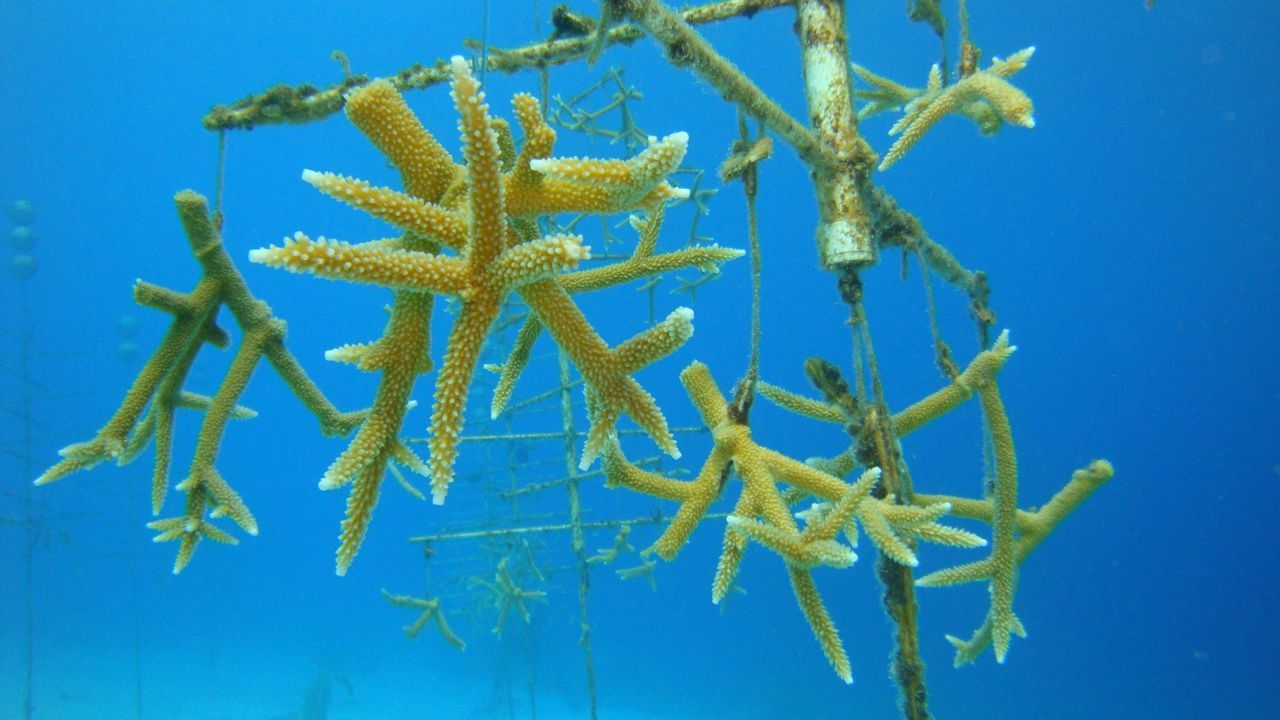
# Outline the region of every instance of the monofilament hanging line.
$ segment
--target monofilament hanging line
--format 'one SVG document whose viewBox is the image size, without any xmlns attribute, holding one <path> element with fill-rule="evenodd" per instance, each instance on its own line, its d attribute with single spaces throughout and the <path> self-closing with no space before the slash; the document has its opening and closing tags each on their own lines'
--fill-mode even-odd
<svg viewBox="0 0 1280 720">
<path fill-rule="evenodd" d="M 216 160 L 214 206 L 212 223 L 215 230 L 219 232 L 222 230 L 224 216 L 222 208 L 223 204 L 225 174 L 226 128 L 219 128 L 218 133 L 218 142 Z"/>
</svg>

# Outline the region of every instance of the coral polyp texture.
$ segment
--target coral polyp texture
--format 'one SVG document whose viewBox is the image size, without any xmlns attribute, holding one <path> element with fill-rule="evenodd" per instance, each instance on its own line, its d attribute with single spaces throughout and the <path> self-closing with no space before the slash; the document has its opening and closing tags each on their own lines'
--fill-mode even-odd
<svg viewBox="0 0 1280 720">
<path fill-rule="evenodd" d="M 611 349 L 571 298 L 570 291 L 590 289 L 590 282 L 564 283 L 560 277 L 591 255 L 581 236 L 569 234 L 537 235 L 536 217 L 561 212 L 606 214 L 638 209 L 648 212 L 655 233 L 663 202 L 688 195 L 665 180 L 682 162 L 689 137 L 674 132 L 627 160 L 550 157 L 557 134 L 543 120 L 534 97 L 517 94 L 512 105 L 525 141 L 518 155 L 502 152 L 512 144 L 491 116 L 479 83 L 462 57 L 451 59 L 452 96 L 459 119 L 463 163 L 459 165 L 423 127 L 391 85 L 380 80 L 350 92 L 346 114 L 403 175 L 404 192 L 329 173 L 305 171 L 302 178 L 326 194 L 402 229 L 402 236 L 354 244 L 296 234 L 282 245 L 251 251 L 250 261 L 325 278 L 385 286 L 397 294 L 386 333 L 369 346 L 346 345 L 328 355 L 383 374 L 374 405 L 347 449 L 332 464 L 319 483 L 324 490 L 352 484 L 338 552 L 338 573 L 345 573 L 364 538 L 388 461 L 430 475 L 432 502 L 442 504 L 453 479 L 463 414 L 480 353 L 506 297 L 517 293 L 583 375 L 593 419 L 579 462 L 586 468 L 600 452 L 622 414 L 628 415 L 668 454 L 679 457 L 675 441 L 654 399 L 631 377 L 634 372 L 673 352 L 692 335 L 692 310 L 678 307 L 665 320 Z M 408 397 L 417 376 L 432 366 L 426 355 L 431 297 L 438 294 L 454 295 L 460 303 L 435 380 L 427 459 L 424 463 L 398 439 Z M 729 260 L 741 253 L 716 247 L 674 258 L 677 266 Z M 639 277 L 671 267 L 652 263 L 639 271 L 621 262 L 612 280 L 597 281 L 597 287 Z"/>
</svg>

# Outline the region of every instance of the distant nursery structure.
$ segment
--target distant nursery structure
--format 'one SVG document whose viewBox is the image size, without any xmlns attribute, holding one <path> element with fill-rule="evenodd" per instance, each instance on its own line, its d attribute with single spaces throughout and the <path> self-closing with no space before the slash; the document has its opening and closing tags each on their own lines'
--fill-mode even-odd
<svg viewBox="0 0 1280 720">
<path fill-rule="evenodd" d="M 177 542 L 176 573 L 189 563 L 200 540 L 236 543 L 221 518 L 254 535 L 258 521 L 216 464 L 225 426 L 254 412 L 238 403 L 255 367 L 264 357 L 330 435 L 352 435 L 347 447 L 320 476 L 322 490 L 350 486 L 337 554 L 337 573 L 345 574 L 361 546 L 387 473 L 422 498 L 396 465 L 429 478 L 432 502 L 444 504 L 454 481 L 472 392 L 485 349 L 501 352 L 487 410 L 498 424 L 544 330 L 560 357 L 562 419 L 543 437 L 494 434 L 490 443 L 569 442 L 563 476 L 536 489 L 566 487 L 570 513 L 537 526 L 519 517 L 453 537 L 525 537 L 544 532 L 572 533 L 593 717 L 596 709 L 586 597 L 588 569 L 630 551 L 633 521 L 583 521 L 577 487 L 596 462 L 607 484 L 673 502 L 675 509 L 631 576 L 652 572 L 652 556 L 673 561 L 699 523 L 723 521 L 722 553 L 712 581 L 712 601 L 719 602 L 734 589 L 739 563 L 750 544 L 766 548 L 784 562 L 800 610 L 839 679 L 850 683 L 853 670 L 810 571 L 818 566 L 850 567 L 858 533 L 871 540 L 897 647 L 892 667 L 907 718 L 929 717 L 923 662 L 919 660 L 914 588 L 981 582 L 990 586 L 990 610 L 969 638 L 950 637 L 959 664 L 975 661 L 989 646 L 1001 662 L 1023 627 L 1013 608 L 1019 567 L 1060 522 L 1114 474 L 1103 459 L 1081 469 L 1037 511 L 1019 510 L 1017 457 L 996 379 L 1015 349 L 1006 332 L 994 335 L 986 275 L 966 268 L 872 178 L 899 161 L 946 114 L 964 115 L 984 133 L 1034 125 L 1031 99 L 1009 80 L 1031 60 L 1033 47 L 984 64 L 970 36 L 964 0 L 956 69 L 947 63 L 948 36 L 939 0 L 909 0 L 909 15 L 935 31 L 944 51 L 922 88 L 908 87 L 849 62 L 843 3 L 827 0 L 725 0 L 676 12 L 658 0 L 612 0 L 593 18 L 555 7 L 551 38 L 515 49 L 479 47 L 476 62 L 459 56 L 378 79 L 350 73 L 332 88 L 279 86 L 209 113 L 203 122 L 225 142 L 227 130 L 318 120 L 341 110 L 400 173 L 401 190 L 342 175 L 306 170 L 302 178 L 322 192 L 399 228 L 400 236 L 350 243 L 297 233 L 280 245 L 253 250 L 249 261 L 324 278 L 386 287 L 395 299 L 380 337 L 331 349 L 325 357 L 379 375 L 378 388 L 367 409 L 343 413 L 329 402 L 285 345 L 284 325 L 253 293 L 220 241 L 221 209 L 192 191 L 178 192 L 174 203 L 203 278 L 187 293 L 138 282 L 135 301 L 173 315 L 171 325 L 106 425 L 90 440 L 70 446 L 35 482 L 48 483 L 107 460 L 126 464 L 154 445 L 152 508 L 160 515 L 168 493 L 175 411 L 190 407 L 204 412 L 194 452 L 178 490 L 186 495 L 182 512 L 150 523 L 159 540 Z M 660 45 L 671 64 L 692 71 L 740 111 L 740 138 L 720 169 L 722 183 L 741 182 L 748 210 L 747 248 L 730 248 L 694 241 L 674 250 L 658 250 L 667 204 L 700 197 L 673 184 L 690 138 L 681 131 L 650 139 L 627 159 L 556 157 L 554 120 L 562 127 L 589 127 L 597 119 L 566 104 L 550 109 L 546 85 L 551 66 L 598 57 L 605 47 L 648 37 Z M 750 265 L 752 344 L 740 378 L 729 386 L 696 360 L 666 375 L 681 384 L 714 442 L 687 480 L 625 455 L 620 422 L 625 415 L 667 456 L 680 458 L 675 435 L 654 399 L 632 376 L 652 364 L 662 368 L 693 332 L 694 310 L 683 306 L 612 345 L 594 329 L 578 300 L 591 292 L 683 269 L 709 269 L 745 256 Z M 755 213 L 758 174 L 775 140 L 789 145 L 811 172 L 820 221 L 816 232 L 819 255 L 851 324 L 852 377 L 818 357 L 805 364 L 816 399 L 760 379 L 760 258 Z M 863 277 L 886 248 L 898 248 L 923 267 L 941 386 L 905 408 L 888 408 L 863 304 Z M 809 115 L 806 123 L 788 113 L 712 47 L 694 27 L 784 8 L 795 11 Z M 989 459 L 986 493 L 976 499 L 916 491 L 899 440 L 976 396 L 981 407 Z M 750 412 L 757 395 L 811 421 L 839 424 L 849 441 L 821 458 L 802 462 L 770 449 L 768 438 L 753 436 Z M 966 292 L 982 349 L 963 367 L 954 361 L 934 318 L 930 273 Z M 447 82 L 460 123 L 460 163 L 405 105 L 401 93 Z M 480 578 L 473 585 L 492 595 L 501 626 L 510 611 L 528 620 L 526 603 L 546 596 L 521 584 L 539 569 L 503 555 L 492 581 Z M 629 214 L 636 240 L 629 255 L 609 256 L 556 216 Z M 513 97 L 514 127 L 490 108 L 477 70 L 539 73 L 544 92 Z M 411 394 L 420 375 L 435 375 L 427 453 L 421 457 L 401 433 Z M 186 390 L 187 375 L 204 346 L 235 347 L 234 361 L 211 397 Z M 990 550 L 981 560 L 913 577 L 921 542 Z M 464 645 L 446 622 L 440 599 L 383 593 L 391 603 L 422 610 L 410 636 L 434 620 L 450 645 Z M 893 145 L 880 160 L 858 132 L 861 117 L 900 110 Z M 432 351 L 429 334 L 438 295 L 455 301 L 446 347 Z M 570 366 L 579 375 L 589 426 L 581 434 L 572 426 Z M 590 527 L 617 529 L 616 545 L 588 558 L 582 532 Z M 947 516 L 981 521 L 991 527 L 990 539 L 945 524 Z M 224 306 L 241 330 L 238 343 L 216 321 Z M 734 497 L 727 515 L 708 515 L 725 495 Z M 625 111 L 627 93 L 622 88 L 610 108 Z M 422 539 L 429 551 L 448 535 Z M 535 488 L 509 487 L 508 500 Z"/>
</svg>

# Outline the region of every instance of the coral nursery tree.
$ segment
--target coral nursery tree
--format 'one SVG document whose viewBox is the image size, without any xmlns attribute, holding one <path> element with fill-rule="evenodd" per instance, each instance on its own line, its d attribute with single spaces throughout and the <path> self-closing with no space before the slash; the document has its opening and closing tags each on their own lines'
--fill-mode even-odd
<svg viewBox="0 0 1280 720">
<path fill-rule="evenodd" d="M 327 279 L 383 286 L 395 296 L 386 327 L 376 340 L 334 348 L 326 357 L 378 375 L 378 388 L 367 410 L 342 413 L 330 403 L 286 347 L 284 324 L 252 293 L 220 239 L 221 211 L 190 190 L 174 198 L 203 279 L 187 293 L 138 282 L 136 301 L 173 315 L 172 325 L 111 418 L 93 439 L 63 449 L 63 459 L 38 478 L 45 484 L 108 459 L 124 464 L 154 443 L 153 510 L 160 514 L 170 487 L 174 411 L 185 406 L 204 410 L 190 468 L 174 488 L 186 494 L 181 513 L 151 523 L 158 539 L 177 542 L 176 572 L 190 562 L 200 539 L 235 543 L 222 518 L 255 535 L 258 521 L 216 464 L 226 423 L 253 415 L 238 402 L 258 361 L 265 358 L 330 435 L 351 435 L 350 444 L 320 476 L 322 489 L 350 488 L 337 554 L 337 572 L 345 574 L 365 538 L 386 472 L 396 464 L 429 478 L 431 498 L 443 505 L 455 475 L 464 410 L 481 353 L 505 304 L 515 297 L 530 310 L 499 371 L 491 404 L 495 416 L 503 411 L 537 338 L 545 332 L 581 376 L 589 426 L 576 460 L 582 470 L 598 462 L 609 485 L 672 501 L 678 506 L 647 553 L 672 561 L 718 499 L 731 499 L 711 594 L 717 603 L 730 591 L 746 547 L 758 543 L 784 562 L 798 606 L 838 678 L 850 683 L 853 669 L 810 571 L 819 566 L 849 567 L 856 535 L 863 532 L 877 551 L 876 571 L 896 639 L 892 667 L 906 718 L 930 716 L 918 641 L 915 588 L 977 582 L 990 586 L 990 609 L 968 638 L 951 637 L 958 664 L 974 661 L 989 648 L 1000 662 L 1023 627 L 1014 610 L 1019 567 L 1056 526 L 1113 475 L 1105 460 L 1076 471 L 1057 494 L 1033 511 L 1019 509 L 1017 456 L 997 380 L 1014 350 L 1006 333 L 995 333 L 986 276 L 965 267 L 876 181 L 946 115 L 962 115 L 987 135 L 1007 126 L 1033 127 L 1033 101 L 1010 80 L 1030 62 L 1033 47 L 986 61 L 970 37 L 965 2 L 959 0 L 958 62 L 946 61 L 950 39 L 938 0 L 909 0 L 909 16 L 937 34 L 945 51 L 922 87 L 909 87 L 851 63 L 844 4 L 835 0 L 725 0 L 677 11 L 658 0 L 610 0 L 591 17 L 556 7 L 551 38 L 516 48 L 479 47 L 475 63 L 456 56 L 377 79 L 351 73 L 331 88 L 278 86 L 207 114 L 203 123 L 222 138 L 235 129 L 314 121 L 342 111 L 400 173 L 401 188 L 379 187 L 355 177 L 307 170 L 302 177 L 317 190 L 397 227 L 399 236 L 351 244 L 296 233 L 283 244 L 252 251 L 249 261 Z M 485 98 L 478 70 L 540 74 L 567 62 L 593 62 L 608 46 L 655 42 L 668 62 L 707 83 L 739 113 L 739 138 L 719 171 L 723 183 L 740 183 L 748 211 L 746 248 L 693 243 L 677 251 L 657 252 L 665 206 L 690 194 L 668 180 L 683 161 L 689 135 L 672 132 L 625 159 L 557 157 L 544 96 L 515 95 L 511 123 Z M 804 368 L 819 395 L 811 398 L 760 379 L 760 245 L 754 212 L 761 166 L 776 142 L 808 169 L 818 213 L 816 257 L 852 330 L 849 374 L 815 357 Z M 607 344 L 580 308 L 581 296 L 666 271 L 723 264 L 745 255 L 752 278 L 751 351 L 732 385 L 698 361 L 677 372 L 668 358 L 692 335 L 693 312 L 684 306 L 618 344 Z M 929 291 L 930 327 L 941 377 L 935 390 L 903 408 L 889 407 L 866 315 L 864 278 L 886 250 L 898 250 L 966 295 L 982 349 L 967 362 L 956 362 L 938 330 Z M 796 118 L 723 56 L 697 28 L 764 12 L 794 13 L 808 116 Z M 973 398 L 980 406 L 989 466 L 985 492 L 976 498 L 929 494 L 915 488 L 900 446 L 905 437 Z M 688 480 L 642 468 L 627 458 L 616 430 L 624 415 L 669 456 L 680 455 L 660 407 L 633 374 L 652 365 L 647 377 L 680 382 L 713 441 Z M 751 409 L 759 396 L 811 422 L 835 423 L 848 433 L 845 445 L 804 463 L 770 448 L 770 438 L 752 434 Z M 633 213 L 636 247 L 623 259 L 580 268 L 593 255 L 580 234 L 545 230 L 558 213 Z M 233 344 L 217 318 L 224 305 L 242 331 L 230 367 L 213 396 L 188 393 L 183 383 L 202 347 Z M 432 136 L 404 102 L 404 92 L 448 83 L 462 142 Z M 400 435 L 412 389 L 423 374 L 434 387 L 427 454 L 421 458 Z M 981 559 L 916 578 L 913 571 L 923 542 L 970 548 L 990 546 Z M 859 133 L 860 117 L 899 112 L 893 145 L 881 159 Z M 989 539 L 946 524 L 947 515 L 989 524 Z M 436 617 L 452 643 L 437 602 L 423 598 L 417 630 Z M 430 347 L 430 323 L 450 322 L 445 347 Z M 458 312 L 442 315 L 434 299 L 453 297 Z"/>
</svg>

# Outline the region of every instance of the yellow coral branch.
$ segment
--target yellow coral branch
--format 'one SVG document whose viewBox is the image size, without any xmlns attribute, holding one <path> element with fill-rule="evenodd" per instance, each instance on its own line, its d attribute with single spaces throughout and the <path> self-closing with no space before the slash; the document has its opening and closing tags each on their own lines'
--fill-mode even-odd
<svg viewBox="0 0 1280 720">
<path fill-rule="evenodd" d="M 1034 127 L 1033 104 L 1027 94 L 1004 79 L 1024 67 L 1034 51 L 1033 46 L 1018 52 L 1006 60 L 995 59 L 989 68 L 969 75 L 950 85 L 943 86 L 938 66 L 933 66 L 927 87 L 905 106 L 903 117 L 891 128 L 890 135 L 900 135 L 881 161 L 879 170 L 886 170 L 900 160 L 937 122 L 950 113 L 961 113 L 975 120 L 985 135 L 994 132 L 1004 122 L 1028 128 Z"/>
</svg>

